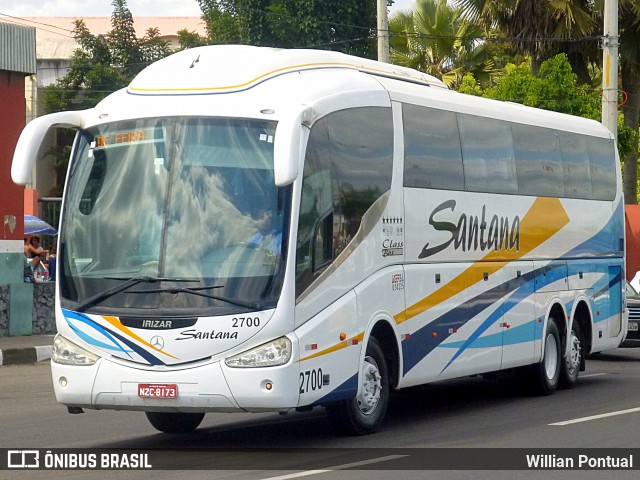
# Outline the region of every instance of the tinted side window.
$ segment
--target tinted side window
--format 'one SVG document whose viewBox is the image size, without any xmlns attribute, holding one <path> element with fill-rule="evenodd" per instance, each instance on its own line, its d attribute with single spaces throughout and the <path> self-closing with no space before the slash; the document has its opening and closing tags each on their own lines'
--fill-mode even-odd
<svg viewBox="0 0 640 480">
<path fill-rule="evenodd" d="M 591 173 L 585 137 L 574 133 L 563 132 L 559 132 L 560 143 L 564 167 L 565 195 L 569 198 L 592 198 L 591 179 Z"/>
<path fill-rule="evenodd" d="M 465 182 L 465 189 L 469 191 L 501 193 L 510 194 L 518 193 L 518 186 L 516 178 L 512 137 L 510 127 L 508 123 L 488 118 L 462 114 L 457 114 L 461 140 Z"/>
<path fill-rule="evenodd" d="M 393 129 L 391 108 L 366 107 L 335 112 L 318 121 L 312 126 L 306 150 L 297 243 L 296 294 L 300 294 L 314 279 L 351 241 L 360 227 L 362 217 L 378 198 L 390 189 L 393 157 Z"/>
<path fill-rule="evenodd" d="M 446 111 L 405 104 L 403 108 L 404 142 L 405 159 L 404 164 L 404 186 L 409 187 L 455 190 L 464 190 L 463 170 L 458 129 L 455 112 Z"/>
<path fill-rule="evenodd" d="M 589 158 L 593 198 L 599 200 L 611 200 L 615 198 L 616 184 L 616 176 L 614 143 L 611 139 L 592 137 L 588 137 L 586 142 Z"/>
<path fill-rule="evenodd" d="M 512 129 L 519 195 L 561 197 L 565 195 L 564 174 L 562 163 L 562 158 L 556 132 L 550 129 L 520 124 L 512 124 Z"/>
</svg>

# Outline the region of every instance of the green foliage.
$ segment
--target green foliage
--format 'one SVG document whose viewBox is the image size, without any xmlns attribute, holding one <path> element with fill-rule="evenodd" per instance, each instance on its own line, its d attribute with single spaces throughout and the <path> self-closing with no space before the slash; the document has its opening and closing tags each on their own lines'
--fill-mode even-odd
<svg viewBox="0 0 640 480">
<path fill-rule="evenodd" d="M 572 70 L 566 54 L 559 54 L 542 63 L 538 77 L 534 76 L 529 65 L 525 63 L 519 65 L 509 64 L 506 68 L 505 73 L 496 85 L 487 89 L 485 93 L 486 97 L 515 102 L 534 107 L 596 119 L 600 117 L 600 94 L 592 89 L 578 85 L 577 77 Z"/>
<path fill-rule="evenodd" d="M 598 12 L 594 0 L 452 0 L 454 4 L 463 9 L 465 18 L 480 22 L 486 26 L 494 28 L 502 37 L 509 39 L 510 47 L 515 51 L 529 56 L 532 60 L 535 72 L 540 63 L 560 53 L 567 53 L 575 72 L 580 76 L 580 83 L 590 83 L 586 68 L 590 62 L 598 61 L 600 56 L 595 39 L 591 37 L 601 32 L 602 21 L 597 19 Z M 573 41 L 548 41 L 552 39 L 570 39 Z"/>
<path fill-rule="evenodd" d="M 474 38 L 483 36 L 485 32 L 481 27 L 462 18 L 462 9 L 450 7 L 448 0 L 418 0 L 414 11 L 398 12 L 392 16 L 389 23 L 392 34 L 390 55 L 392 63 L 410 67 L 438 77 L 449 86 L 455 88 L 459 86 L 467 72 L 472 72 L 477 80 L 484 85 L 490 83 L 493 70 L 493 62 L 488 44 L 476 42 Z"/>
<path fill-rule="evenodd" d="M 573 73 L 566 54 L 560 54 L 542 63 L 539 76 L 534 76 L 529 64 L 525 62 L 518 65 L 508 64 L 505 69 L 505 73 L 497 80 L 496 84 L 486 89 L 481 88 L 470 73 L 465 76 L 458 90 L 462 93 L 518 103 L 533 107 L 560 112 L 592 119 L 600 121 L 601 115 L 601 96 L 598 90 L 578 84 L 577 76 Z M 633 149 L 632 142 L 633 137 L 631 129 L 625 127 L 620 116 L 618 124 L 618 149 L 621 158 Z"/>
<path fill-rule="evenodd" d="M 209 44 L 245 44 L 283 48 L 310 48 L 329 49 L 371 58 L 375 57 L 376 47 L 376 0 L 197 0 L 203 12 L 203 18 L 207 25 Z"/>
<path fill-rule="evenodd" d="M 458 89 L 460 93 L 477 96 L 483 96 L 483 90 L 481 86 L 477 82 L 475 78 L 472 73 L 466 73 L 463 77 Z"/>
<path fill-rule="evenodd" d="M 114 9 L 111 19 L 112 30 L 105 35 L 95 35 L 90 32 L 82 19 L 74 22 L 73 36 L 80 47 L 72 55 L 70 69 L 66 75 L 58 79 L 56 83 L 45 88 L 44 96 L 45 112 L 48 113 L 65 110 L 83 109 L 92 107 L 107 95 L 128 85 L 135 75 L 151 63 L 170 54 L 171 50 L 168 43 L 160 37 L 160 33 L 157 28 L 149 28 L 143 38 L 136 38 L 133 18 L 126 5 L 126 0 L 113 0 Z M 198 35 L 185 33 L 181 39 L 193 40 Z"/>
</svg>

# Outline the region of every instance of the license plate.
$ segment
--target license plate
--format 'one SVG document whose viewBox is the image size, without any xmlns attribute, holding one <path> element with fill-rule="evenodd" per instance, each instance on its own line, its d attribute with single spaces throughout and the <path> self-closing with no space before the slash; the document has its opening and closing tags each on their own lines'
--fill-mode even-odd
<svg viewBox="0 0 640 480">
<path fill-rule="evenodd" d="M 177 398 L 177 384 L 138 384 L 138 393 L 139 397 L 148 398 Z"/>
<path fill-rule="evenodd" d="M 628 331 L 638 331 L 638 323 L 636 322 L 629 322 L 628 325 Z"/>
</svg>

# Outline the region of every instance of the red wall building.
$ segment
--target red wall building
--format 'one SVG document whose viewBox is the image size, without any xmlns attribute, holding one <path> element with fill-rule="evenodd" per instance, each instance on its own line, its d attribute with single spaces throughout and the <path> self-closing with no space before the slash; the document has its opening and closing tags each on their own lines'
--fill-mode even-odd
<svg viewBox="0 0 640 480">
<path fill-rule="evenodd" d="M 25 87 L 24 74 L 0 70 L 0 128 L 0 218 L 4 223 L 2 240 L 23 240 L 23 220 L 24 202 L 23 193 L 24 187 L 14 184 L 11 178 L 11 166 L 14 150 L 20 134 L 25 124 Z M 15 225 L 11 220 L 15 218 Z"/>
<path fill-rule="evenodd" d="M 24 204 L 24 187 L 13 184 L 11 176 L 11 167 L 13 154 L 21 132 L 26 123 L 25 76 L 36 73 L 35 29 L 31 27 L 23 27 L 0 22 L 0 220 L 4 226 L 0 240 L 0 286 L 8 288 L 8 305 L 2 305 L 8 311 L 8 319 L 0 318 L 0 335 L 27 335 L 32 333 L 33 288 L 31 283 L 24 283 L 24 252 L 23 248 Z"/>
<path fill-rule="evenodd" d="M 631 281 L 640 269 L 640 205 L 625 205 L 626 235 L 626 276 L 627 280 Z"/>
</svg>

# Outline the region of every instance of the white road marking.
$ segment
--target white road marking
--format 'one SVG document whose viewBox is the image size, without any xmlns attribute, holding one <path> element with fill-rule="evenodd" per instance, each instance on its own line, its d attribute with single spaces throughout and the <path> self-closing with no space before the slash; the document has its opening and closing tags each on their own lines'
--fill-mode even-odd
<svg viewBox="0 0 640 480">
<path fill-rule="evenodd" d="M 617 411 L 596 415 L 569 420 L 550 424 L 548 425 L 559 426 L 564 426 L 572 424 L 585 422 L 609 417 L 628 414 L 633 413 L 640 412 L 640 407 Z"/>
<path fill-rule="evenodd" d="M 405 457 L 409 455 L 390 455 L 388 456 L 382 457 L 346 464 L 328 467 L 324 469 L 312 470 L 305 471 L 273 477 L 269 477 L 262 480 L 286 480 L 324 473 L 326 473 L 337 470 L 342 470 L 354 467 L 387 461 Z"/>
<path fill-rule="evenodd" d="M 582 375 L 581 374 L 579 378 L 586 378 L 600 376 L 607 375 L 607 373 L 594 373 L 592 374 Z"/>
</svg>

